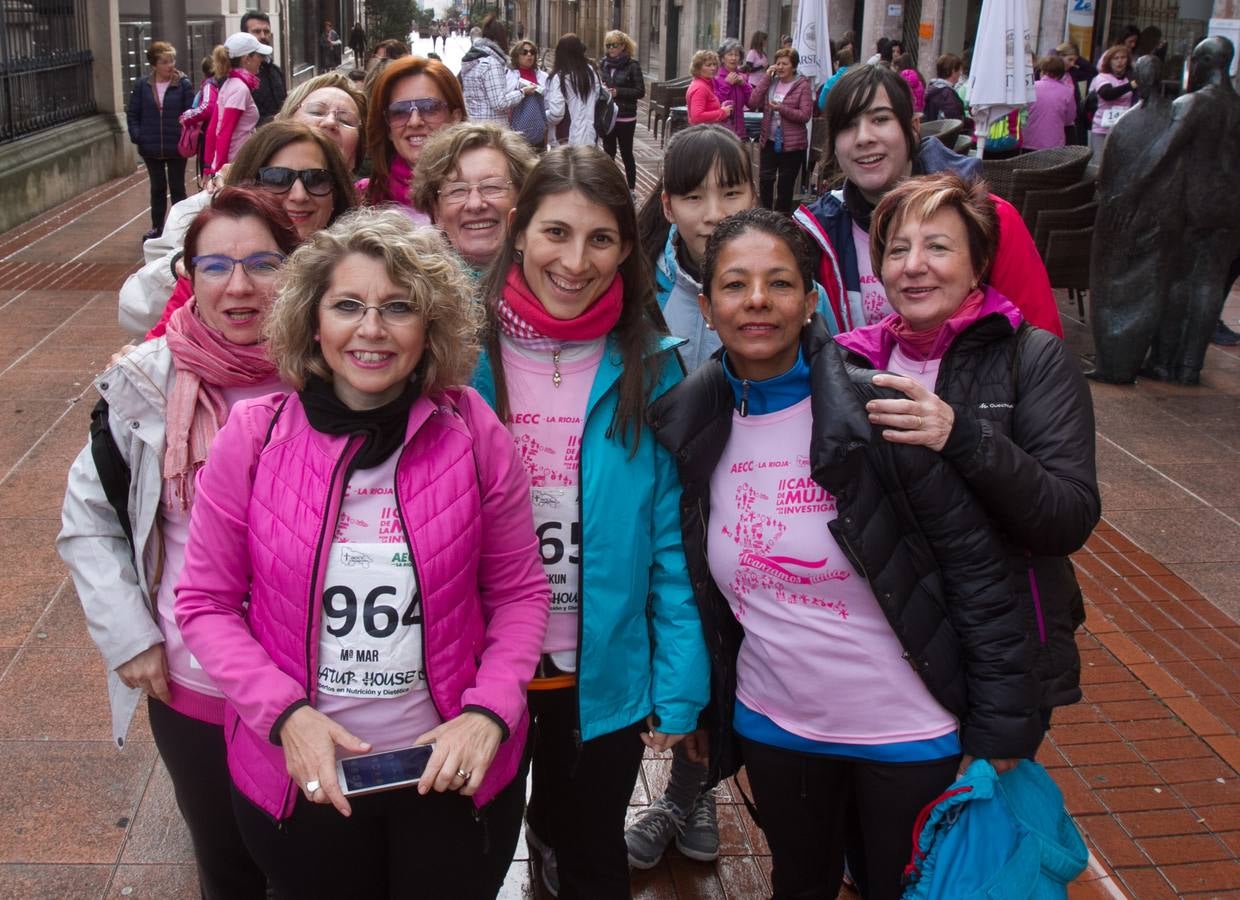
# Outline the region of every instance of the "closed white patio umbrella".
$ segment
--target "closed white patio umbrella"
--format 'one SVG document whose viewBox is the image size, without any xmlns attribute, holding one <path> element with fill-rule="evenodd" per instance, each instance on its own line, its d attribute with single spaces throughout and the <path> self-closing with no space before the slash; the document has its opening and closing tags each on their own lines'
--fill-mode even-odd
<svg viewBox="0 0 1240 900">
<path fill-rule="evenodd" d="M 1030 61 L 1029 38 L 1025 0 L 984 0 L 973 49 L 968 88 L 969 101 L 978 127 L 977 156 L 983 155 L 987 132 L 991 123 L 1008 114 L 1013 108 L 1027 105 L 1034 100 L 1033 73 Z"/>
</svg>

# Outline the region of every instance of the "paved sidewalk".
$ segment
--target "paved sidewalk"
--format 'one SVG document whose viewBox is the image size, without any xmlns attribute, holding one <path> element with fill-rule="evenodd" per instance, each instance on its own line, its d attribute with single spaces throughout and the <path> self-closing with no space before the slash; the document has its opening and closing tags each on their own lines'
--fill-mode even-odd
<svg viewBox="0 0 1240 900">
<path fill-rule="evenodd" d="M 1076 560 L 1088 603 L 1088 622 L 1081 636 L 1086 701 L 1059 713 L 1040 759 L 1051 769 L 1095 853 L 1097 868 L 1072 887 L 1072 897 L 1240 897 L 1240 565 L 1240 351 L 1212 348 L 1200 389 L 1144 383 L 1134 388 L 1094 386 L 1105 520 Z M 147 227 L 145 175 L 138 173 L 90 192 L 0 239 L 0 551 L 0 760 L 7 788 L 0 803 L 0 898 L 197 897 L 192 854 L 146 722 L 140 715 L 122 753 L 111 744 L 103 666 L 85 628 L 75 593 L 53 548 L 66 470 L 85 439 L 94 376 L 125 338 L 116 324 L 116 288 L 140 258 L 140 237 Z M 721 789 L 722 856 L 715 867 L 692 862 L 671 851 L 660 867 L 633 876 L 639 898 L 759 898 L 769 894 L 769 850 L 726 786 Z M 633 795 L 633 813 L 661 791 L 668 761 L 650 757 Z M 528 855 L 522 843 L 504 897 L 536 896 Z M 643 119 L 639 129 L 640 190 L 648 190 L 657 174 L 658 151 L 646 138 Z M 1081 355 L 1090 352 L 1088 330 L 1064 300 L 1070 343 Z M 1240 300 L 1233 296 L 1226 317 L 1240 317 Z"/>
</svg>

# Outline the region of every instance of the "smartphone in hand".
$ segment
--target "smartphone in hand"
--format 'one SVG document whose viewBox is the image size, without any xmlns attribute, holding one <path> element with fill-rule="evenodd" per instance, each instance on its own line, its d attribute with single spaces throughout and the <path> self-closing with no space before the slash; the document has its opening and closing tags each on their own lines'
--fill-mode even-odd
<svg viewBox="0 0 1240 900">
<path fill-rule="evenodd" d="M 390 790 L 415 785 L 424 771 L 433 751 L 432 745 L 427 744 L 339 759 L 336 764 L 338 782 L 345 796 L 355 796 Z"/>
</svg>

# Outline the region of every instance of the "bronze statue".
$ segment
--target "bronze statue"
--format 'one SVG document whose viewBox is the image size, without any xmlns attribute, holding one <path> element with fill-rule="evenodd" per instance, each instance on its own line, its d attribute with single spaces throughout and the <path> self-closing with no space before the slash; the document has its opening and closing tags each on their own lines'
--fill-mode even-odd
<svg viewBox="0 0 1240 900">
<path fill-rule="evenodd" d="M 1158 91 L 1162 70 L 1161 59 L 1147 54 L 1135 62 L 1138 104 L 1114 125 L 1106 141 L 1098 175 L 1099 203 L 1091 255 L 1091 317 L 1096 355 L 1096 369 L 1088 377 L 1111 383 L 1133 383 L 1155 336 L 1168 295 L 1169 245 L 1183 229 L 1183 211 L 1180 203 L 1166 204 L 1167 195 L 1183 196 L 1184 168 L 1175 166 L 1156 192 L 1140 185 L 1144 157 L 1154 140 L 1166 131 L 1172 119 L 1172 103 Z"/>
<path fill-rule="evenodd" d="M 1091 274 L 1091 293 L 1102 296 L 1103 316 L 1095 316 L 1094 335 L 1100 363 L 1096 378 L 1111 381 L 1131 381 L 1131 360 L 1150 347 L 1143 373 L 1160 379 L 1195 385 L 1225 299 L 1228 270 L 1240 253 L 1240 114 L 1240 100 L 1228 75 L 1235 48 L 1227 38 L 1210 37 L 1197 44 L 1190 61 L 1189 92 L 1175 99 L 1163 131 L 1153 134 L 1143 150 L 1125 149 L 1122 141 L 1111 161 L 1112 140 L 1108 140 L 1102 172 L 1110 185 L 1116 178 L 1126 182 L 1119 200 L 1141 205 L 1144 214 L 1136 219 L 1106 208 L 1117 199 L 1103 194 L 1099 212 L 1106 225 L 1095 232 L 1094 261 L 1100 265 Z M 1130 287 L 1127 299 L 1118 295 L 1101 279 L 1113 276 L 1119 268 L 1143 265 L 1141 246 L 1160 260 L 1161 276 Z M 1150 339 L 1150 321 L 1156 310 L 1161 310 Z M 1099 257 L 1110 253 L 1119 257 L 1108 262 Z M 1121 307 L 1138 311 L 1130 319 Z M 1124 170 L 1112 174 L 1110 162 Z M 1137 233 L 1150 232 L 1143 244 Z M 1123 222 L 1123 236 L 1113 229 Z"/>
</svg>

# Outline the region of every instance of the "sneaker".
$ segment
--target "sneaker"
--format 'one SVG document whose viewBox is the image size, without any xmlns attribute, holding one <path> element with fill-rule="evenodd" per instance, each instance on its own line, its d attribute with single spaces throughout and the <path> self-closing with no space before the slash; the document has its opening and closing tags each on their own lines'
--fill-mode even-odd
<svg viewBox="0 0 1240 900">
<path fill-rule="evenodd" d="M 1234 346 L 1240 344 L 1240 333 L 1235 332 L 1230 328 L 1221 319 L 1217 322 L 1216 327 L 1212 340 L 1215 345 L 1224 346 Z"/>
<path fill-rule="evenodd" d="M 629 862 L 632 867 L 645 870 L 657 865 L 666 849 L 684 828 L 681 812 L 663 795 L 650 806 L 638 813 L 638 819 L 624 832 Z"/>
<path fill-rule="evenodd" d="M 538 838 L 527 821 L 525 825 L 525 835 L 527 844 L 531 850 L 538 854 L 540 861 L 539 869 L 544 888 L 552 897 L 558 897 L 560 888 L 558 874 L 558 866 L 554 850 Z"/>
<path fill-rule="evenodd" d="M 676 847 L 685 857 L 704 862 L 712 862 L 717 858 L 719 851 L 719 832 L 717 818 L 716 797 L 713 790 L 707 790 L 698 796 L 682 830 L 675 840 Z"/>
</svg>

